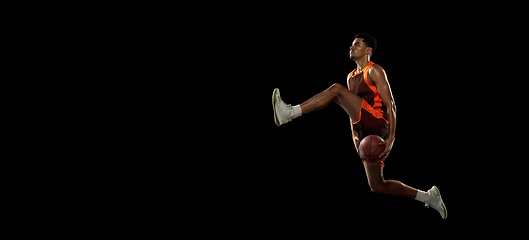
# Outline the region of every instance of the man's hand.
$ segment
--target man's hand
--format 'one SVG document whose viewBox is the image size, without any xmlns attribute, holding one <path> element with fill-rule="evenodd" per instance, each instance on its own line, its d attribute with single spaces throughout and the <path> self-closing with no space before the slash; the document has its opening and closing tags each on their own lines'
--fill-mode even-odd
<svg viewBox="0 0 529 240">
<path fill-rule="evenodd" d="M 386 140 L 382 142 L 379 143 L 379 145 L 385 145 L 385 151 L 381 154 L 378 156 L 383 159 L 387 157 L 393 146 L 395 139 L 394 137 L 391 137 Z"/>
</svg>

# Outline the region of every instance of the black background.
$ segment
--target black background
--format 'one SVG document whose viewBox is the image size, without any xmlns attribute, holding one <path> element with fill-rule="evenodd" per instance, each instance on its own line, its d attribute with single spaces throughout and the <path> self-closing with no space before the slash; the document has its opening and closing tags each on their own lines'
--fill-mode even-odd
<svg viewBox="0 0 529 240">
<path fill-rule="evenodd" d="M 237 136 L 241 140 L 224 152 L 235 155 L 234 160 L 218 164 L 231 169 L 226 174 L 231 180 L 226 186 L 228 199 L 235 193 L 234 202 L 242 217 L 266 229 L 318 229 L 325 225 L 343 229 L 376 228 L 390 225 L 398 227 L 453 223 L 473 214 L 478 209 L 472 209 L 464 197 L 474 185 L 472 174 L 474 153 L 465 138 L 478 138 L 483 129 L 472 109 L 472 83 L 466 80 L 472 75 L 463 69 L 470 68 L 477 61 L 460 58 L 462 52 L 480 52 L 479 47 L 463 48 L 457 39 L 475 40 L 480 34 L 457 25 L 433 20 L 422 22 L 419 17 L 385 19 L 353 18 L 345 10 L 336 12 L 332 17 L 288 12 L 266 15 L 254 25 L 241 27 L 233 37 L 236 59 L 228 69 L 236 78 L 225 98 L 237 105 L 226 114 L 242 114 L 227 121 L 223 136 Z M 271 99 L 273 88 L 279 88 L 284 102 L 294 105 L 299 104 L 336 83 L 346 86 L 346 77 L 357 65 L 349 59 L 349 49 L 355 34 L 361 32 L 372 34 L 378 41 L 378 47 L 371 60 L 385 68 L 397 107 L 397 121 L 396 140 L 391 154 L 385 162 L 384 178 L 397 180 L 426 192 L 433 184 L 439 188 L 449 211 L 449 219 L 444 222 L 435 210 L 426 208 L 419 201 L 372 193 L 368 185 L 364 169 L 353 145 L 348 115 L 335 103 L 323 110 L 305 115 L 281 127 L 274 125 Z"/>
<path fill-rule="evenodd" d="M 379 9 L 381 2 L 353 2 L 354 6 L 301 4 L 293 6 L 266 4 L 230 5 L 220 1 L 216 7 L 209 3 L 202 6 L 156 7 L 151 12 L 118 10 L 115 22 L 105 20 L 92 32 L 87 32 L 87 42 L 80 45 L 70 37 L 72 48 L 92 52 L 83 74 L 90 74 L 90 81 L 82 82 L 84 88 L 99 90 L 86 98 L 94 112 L 82 113 L 87 122 L 72 128 L 72 132 L 89 142 L 80 154 L 93 154 L 85 161 L 78 161 L 78 150 L 68 161 L 86 172 L 87 188 L 62 177 L 60 181 L 74 184 L 71 188 L 82 192 L 80 203 L 71 214 L 84 217 L 77 209 L 99 215 L 93 221 L 111 228 L 119 224 L 136 231 L 146 229 L 152 234 L 168 230 L 177 234 L 182 229 L 195 233 L 222 236 L 240 235 L 249 240 L 261 235 L 271 238 L 298 238 L 343 239 L 331 235 L 361 236 L 366 233 L 411 237 L 437 236 L 455 226 L 473 233 L 469 226 L 504 220 L 499 214 L 517 215 L 517 210 L 508 209 L 524 203 L 518 194 L 520 182 L 514 170 L 523 168 L 518 160 L 525 144 L 511 135 L 524 135 L 523 102 L 514 98 L 523 94 L 517 81 L 506 74 L 523 72 L 508 60 L 506 53 L 513 53 L 514 38 L 509 27 L 520 21 L 498 20 L 508 13 L 448 5 L 442 10 L 438 4 L 409 6 L 397 1 L 394 8 Z M 397 127 L 394 147 L 385 163 L 384 178 L 398 180 L 422 191 L 438 186 L 449 211 L 447 220 L 443 220 L 435 210 L 425 208 L 421 202 L 371 192 L 360 159 L 354 149 L 348 116 L 340 107 L 334 104 L 323 110 L 305 115 L 281 127 L 274 124 L 271 100 L 273 88 L 280 88 L 283 100 L 292 105 L 299 104 L 335 83 L 346 85 L 346 76 L 356 67 L 347 54 L 355 34 L 360 32 L 372 34 L 378 41 L 378 48 L 371 60 L 385 68 L 397 107 Z M 76 147 L 86 145 L 66 137 L 68 142 Z M 71 167 L 60 171 L 75 175 L 79 172 Z M 93 138 L 77 133 L 77 128 L 90 132 Z M 416 234 L 419 229 L 430 230 L 429 236 Z M 110 97 L 99 97 L 100 89 Z"/>
<path fill-rule="evenodd" d="M 481 166 L 496 167 L 492 163 L 501 156 L 496 149 L 497 140 L 489 140 L 490 128 L 496 117 L 491 109 L 498 101 L 497 81 L 488 82 L 491 71 L 488 59 L 497 53 L 489 50 L 490 23 L 465 20 L 463 11 L 453 10 L 433 15 L 435 8 L 412 13 L 393 12 L 389 15 L 376 14 L 373 9 L 349 8 L 336 6 L 328 10 L 306 5 L 289 8 L 245 8 L 240 12 L 218 12 L 214 16 L 197 16 L 205 25 L 180 24 L 189 31 L 176 36 L 191 44 L 174 44 L 175 52 L 191 52 L 186 56 L 174 54 L 175 67 L 171 71 L 174 87 L 166 88 L 168 99 L 159 111 L 169 115 L 176 111 L 176 119 L 169 124 L 170 130 L 161 129 L 162 140 L 176 160 L 166 159 L 153 169 L 153 176 L 166 176 L 169 180 L 156 180 L 162 192 L 175 191 L 178 197 L 173 202 L 187 200 L 189 204 L 176 205 L 177 209 L 192 210 L 190 219 L 222 233 L 240 233 L 244 230 L 258 236 L 311 236 L 317 233 L 353 234 L 368 231 L 413 234 L 413 229 L 431 229 L 434 225 L 438 234 L 448 225 L 464 227 L 469 219 L 486 219 L 490 212 L 482 209 L 488 200 L 484 195 L 499 192 L 502 185 L 487 180 L 492 173 Z M 305 115 L 281 127 L 274 125 L 271 97 L 274 88 L 279 88 L 284 102 L 294 105 L 301 103 L 335 83 L 346 85 L 346 77 L 357 65 L 349 59 L 349 49 L 355 34 L 361 32 L 369 33 L 378 39 L 378 47 L 371 60 L 385 68 L 397 107 L 396 141 L 385 163 L 384 178 L 397 180 L 425 192 L 434 185 L 439 188 L 448 209 L 448 219 L 443 221 L 436 211 L 415 200 L 371 193 L 363 167 L 353 145 L 348 115 L 337 105 Z"/>
</svg>

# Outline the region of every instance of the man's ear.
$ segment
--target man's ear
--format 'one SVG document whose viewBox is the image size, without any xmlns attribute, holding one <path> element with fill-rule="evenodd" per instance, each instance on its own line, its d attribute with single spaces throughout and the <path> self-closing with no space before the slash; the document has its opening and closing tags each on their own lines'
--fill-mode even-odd
<svg viewBox="0 0 529 240">
<path fill-rule="evenodd" d="M 370 55 L 369 54 L 371 53 L 372 49 L 371 47 L 367 47 L 366 50 L 366 54 Z"/>
</svg>

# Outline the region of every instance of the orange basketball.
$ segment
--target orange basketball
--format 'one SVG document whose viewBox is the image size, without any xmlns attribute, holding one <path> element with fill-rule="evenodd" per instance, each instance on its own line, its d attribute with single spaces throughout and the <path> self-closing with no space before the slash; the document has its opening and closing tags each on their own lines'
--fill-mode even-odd
<svg viewBox="0 0 529 240">
<path fill-rule="evenodd" d="M 359 152 L 360 156 L 363 160 L 367 160 L 369 162 L 373 162 L 384 161 L 387 154 L 382 158 L 378 156 L 383 153 L 385 149 L 385 145 L 380 145 L 378 144 L 384 141 L 384 139 L 377 135 L 370 135 L 362 139 L 362 140 L 359 145 Z"/>
</svg>

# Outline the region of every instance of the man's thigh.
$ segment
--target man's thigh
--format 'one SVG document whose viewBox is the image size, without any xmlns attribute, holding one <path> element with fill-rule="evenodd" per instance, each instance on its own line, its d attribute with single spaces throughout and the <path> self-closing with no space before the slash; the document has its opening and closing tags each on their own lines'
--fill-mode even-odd
<svg viewBox="0 0 529 240">
<path fill-rule="evenodd" d="M 359 115 L 360 113 L 363 100 L 361 97 L 353 93 L 346 89 L 346 90 L 341 92 L 338 97 L 337 103 L 346 111 L 351 119 L 355 122 L 359 120 Z"/>
<path fill-rule="evenodd" d="M 383 184 L 384 180 L 383 175 L 383 166 L 381 162 L 379 161 L 372 163 L 367 161 L 363 161 L 364 166 L 368 180 L 369 185 L 371 186 L 381 184 Z"/>
</svg>

